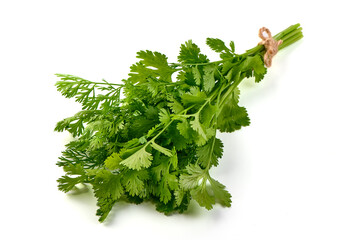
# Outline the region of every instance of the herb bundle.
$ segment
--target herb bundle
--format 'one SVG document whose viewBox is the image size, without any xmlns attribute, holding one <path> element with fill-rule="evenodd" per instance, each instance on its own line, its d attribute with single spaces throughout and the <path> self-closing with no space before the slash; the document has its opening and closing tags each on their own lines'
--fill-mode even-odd
<svg viewBox="0 0 360 240">
<path fill-rule="evenodd" d="M 208 38 L 206 42 L 211 49 L 220 54 L 221 60 L 211 62 L 190 39 L 181 45 L 177 63 L 168 63 L 166 56 L 158 52 L 148 51 L 138 51 L 137 56 L 140 60 L 131 66 L 128 78 L 119 83 L 95 82 L 71 75 L 63 74 L 55 74 L 61 79 L 56 84 L 57 90 L 67 98 L 73 98 L 83 106 L 81 111 L 57 123 L 55 130 L 60 132 L 66 130 L 74 137 L 67 145 L 56 165 L 64 168 L 65 175 L 58 179 L 59 190 L 66 192 L 76 189 L 79 184 L 91 185 L 97 200 L 99 221 L 103 222 L 116 202 L 121 201 L 138 204 L 144 201 L 152 201 L 156 206 L 156 210 L 168 214 L 175 212 L 181 213 L 187 210 L 190 200 L 194 199 L 199 205 L 210 210 L 216 202 L 229 208 L 231 204 L 231 196 L 223 184 L 213 178 L 209 173 L 210 168 L 218 165 L 223 153 L 223 143 L 216 135 L 217 131 L 224 132 L 233 132 L 251 124 L 246 109 L 239 105 L 239 83 L 245 79 L 252 77 L 259 83 L 267 72 L 264 62 L 265 46 L 259 45 L 241 54 L 236 54 L 233 41 L 228 46 L 220 39 Z M 283 40 L 277 49 L 281 50 L 303 37 L 300 25 L 296 23 L 273 37 L 273 41 Z"/>
</svg>

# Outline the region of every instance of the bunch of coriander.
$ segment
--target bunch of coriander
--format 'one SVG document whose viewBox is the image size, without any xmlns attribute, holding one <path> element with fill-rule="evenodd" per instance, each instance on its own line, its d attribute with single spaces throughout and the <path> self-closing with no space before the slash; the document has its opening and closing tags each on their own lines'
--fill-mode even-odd
<svg viewBox="0 0 360 240">
<path fill-rule="evenodd" d="M 254 78 L 256 82 L 260 82 L 268 70 L 264 65 L 264 45 L 259 45 L 241 54 L 236 54 L 233 41 L 228 46 L 220 39 L 208 38 L 206 42 L 211 49 L 220 54 L 221 61 L 210 61 L 191 40 L 181 45 L 177 63 L 168 63 L 166 56 L 158 52 L 146 51 L 139 51 L 136 56 L 141 60 L 130 67 L 129 79 L 124 79 L 121 83 L 95 82 L 71 75 L 57 74 L 61 80 L 56 83 L 57 88 L 66 98 L 73 98 L 82 105 L 82 111 L 57 123 L 55 130 L 60 132 L 66 130 L 75 138 L 67 145 L 56 165 L 64 168 L 65 174 L 58 181 L 60 190 L 66 192 L 76 189 L 80 183 L 91 186 L 97 199 L 99 222 L 104 221 L 116 202 L 121 201 L 138 204 L 144 201 L 152 201 L 156 206 L 156 210 L 168 214 L 175 212 L 183 213 L 187 209 L 192 198 L 201 206 L 210 210 L 216 202 L 229 208 L 231 204 L 231 195 L 220 182 L 210 176 L 209 171 L 213 166 L 217 166 L 223 153 L 223 143 L 217 136 L 217 132 L 232 132 L 249 125 L 250 121 L 246 109 L 239 105 L 239 83 L 246 78 Z M 302 38 L 301 25 L 296 24 L 275 35 L 274 39 L 283 41 L 278 50 L 280 50 Z"/>
</svg>

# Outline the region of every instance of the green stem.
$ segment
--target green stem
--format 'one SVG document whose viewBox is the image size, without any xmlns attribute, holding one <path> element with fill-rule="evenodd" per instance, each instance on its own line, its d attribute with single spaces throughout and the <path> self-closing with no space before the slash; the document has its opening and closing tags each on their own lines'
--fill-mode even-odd
<svg viewBox="0 0 360 240">
<path fill-rule="evenodd" d="M 299 28 L 295 30 L 281 38 L 282 41 L 283 39 L 283 43 L 285 40 L 285 42 L 293 36 L 300 33 L 301 35 L 301 32 L 302 28 Z"/>
<path fill-rule="evenodd" d="M 295 24 L 282 31 L 272 37 L 276 40 L 283 40 L 283 43 L 279 46 L 279 50 L 280 50 L 290 45 L 299 40 L 303 37 L 302 33 L 302 29 L 299 24 Z M 263 52 L 266 48 L 262 45 L 258 45 L 248 50 L 244 53 L 239 55 L 240 54 L 236 54 L 236 57 L 244 57 L 254 55 Z M 230 59 L 224 59 L 222 60 L 204 63 L 197 63 L 187 64 L 173 63 L 172 65 L 177 67 L 188 66 L 208 65 L 213 64 L 219 64 L 227 61 Z M 175 70 L 181 70 L 181 68 L 177 69 Z"/>
<path fill-rule="evenodd" d="M 302 37 L 303 39 L 303 34 L 300 32 L 288 39 L 287 40 L 287 41 L 282 43 L 279 47 L 279 51 L 280 50 L 288 46 L 301 39 Z"/>
<path fill-rule="evenodd" d="M 210 151 L 212 155 L 213 154 L 216 138 L 216 131 L 214 137 L 213 135 L 213 140 Z M 211 158 L 209 158 L 207 165 L 205 169 L 205 170 L 209 175 L 210 166 L 211 168 Z M 214 126 L 215 130 L 216 128 L 216 123 Z"/>
<path fill-rule="evenodd" d="M 172 119 L 169 123 L 165 125 L 161 131 L 149 141 L 146 143 L 144 147 L 147 147 L 150 143 L 155 141 L 156 139 L 157 138 L 166 130 L 175 119 Z"/>
<path fill-rule="evenodd" d="M 97 85 L 106 85 L 115 86 L 124 87 L 124 85 L 123 84 L 119 84 L 104 82 L 91 82 L 92 84 Z"/>
<path fill-rule="evenodd" d="M 279 39 L 283 40 L 283 43 L 279 46 L 279 50 L 280 50 L 290 45 L 299 40 L 303 37 L 302 33 L 302 29 L 299 24 L 295 24 L 282 31 L 274 36 L 273 38 L 278 41 Z M 255 54 L 260 53 L 265 50 L 264 46 L 263 45 L 259 45 L 249 50 L 247 50 L 244 54 L 238 55 L 241 56 L 247 56 Z"/>
<path fill-rule="evenodd" d="M 219 108 L 218 113 L 220 113 L 224 105 L 224 103 L 230 95 L 234 90 L 240 83 L 240 82 L 244 79 L 239 76 L 239 77 L 236 81 L 229 85 L 228 89 L 223 96 L 223 97 L 220 102 L 219 104 Z"/>
<path fill-rule="evenodd" d="M 181 66 L 200 66 L 204 65 L 217 64 L 222 63 L 228 60 L 226 59 L 222 60 L 210 62 L 202 63 L 194 63 L 188 64 L 184 63 L 182 64 L 178 64 Z"/>
</svg>

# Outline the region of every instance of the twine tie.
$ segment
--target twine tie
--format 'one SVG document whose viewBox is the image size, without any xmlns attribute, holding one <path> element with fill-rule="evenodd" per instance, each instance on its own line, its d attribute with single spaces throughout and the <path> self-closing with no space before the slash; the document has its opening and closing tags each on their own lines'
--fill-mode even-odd
<svg viewBox="0 0 360 240">
<path fill-rule="evenodd" d="M 266 52 L 264 55 L 264 62 L 267 68 L 271 67 L 272 62 L 272 58 L 275 56 L 278 51 L 278 47 L 283 41 L 281 40 L 277 41 L 273 38 L 269 29 L 265 27 L 261 27 L 259 31 L 259 37 L 263 40 L 258 44 L 263 45 L 264 45 Z M 267 35 L 267 37 L 264 36 L 264 31 Z"/>
</svg>

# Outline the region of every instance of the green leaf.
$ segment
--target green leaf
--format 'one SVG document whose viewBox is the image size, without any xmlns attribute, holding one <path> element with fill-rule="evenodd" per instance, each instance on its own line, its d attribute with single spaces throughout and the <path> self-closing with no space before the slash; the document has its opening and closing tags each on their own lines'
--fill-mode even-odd
<svg viewBox="0 0 360 240">
<path fill-rule="evenodd" d="M 204 90 L 207 92 L 209 92 L 214 88 L 215 84 L 215 78 L 214 73 L 216 69 L 215 65 L 207 65 L 202 69 L 204 70 L 203 83 Z"/>
<path fill-rule="evenodd" d="M 160 196 L 160 201 L 166 204 L 167 203 L 171 200 L 172 197 L 171 190 L 175 190 L 178 186 L 177 178 L 175 175 L 171 174 L 164 174 L 159 186 Z"/>
<path fill-rule="evenodd" d="M 240 107 L 237 105 L 225 105 L 222 110 L 218 118 L 218 122 L 217 126 L 221 133 L 222 132 L 233 132 L 233 131 L 241 129 L 242 127 L 249 126 L 250 124 L 250 120 L 247 113 L 246 109 L 244 107 Z"/>
<path fill-rule="evenodd" d="M 222 158 L 223 150 L 223 144 L 220 139 L 213 137 L 206 143 L 206 144 L 198 148 L 197 151 L 198 161 L 201 166 L 205 168 L 206 167 L 210 164 L 210 166 L 212 165 L 217 166 L 218 164 L 218 159 Z"/>
<path fill-rule="evenodd" d="M 148 180 L 149 178 L 148 172 L 144 170 L 137 171 L 135 170 L 130 170 L 124 173 L 122 181 L 125 186 L 127 192 L 128 191 L 131 196 L 140 196 L 142 195 L 144 190 L 145 190 L 145 185 L 144 181 Z"/>
<path fill-rule="evenodd" d="M 121 183 L 122 176 L 117 174 L 113 174 L 109 171 L 105 170 L 101 170 L 96 173 L 93 184 L 95 196 L 99 198 L 110 198 L 114 200 L 118 200 L 124 193 L 124 191 L 123 187 Z"/>
<path fill-rule="evenodd" d="M 200 113 L 200 121 L 206 128 L 211 127 L 216 119 L 215 119 L 217 112 L 217 107 L 209 103 L 202 109 L 202 110 Z"/>
<path fill-rule="evenodd" d="M 166 55 L 157 52 L 153 52 L 148 50 L 146 51 L 139 51 L 136 57 L 141 59 L 139 62 L 134 64 L 130 67 L 129 80 L 131 84 L 141 83 L 145 83 L 150 79 L 157 79 L 166 82 L 171 82 L 171 75 L 176 71 L 168 64 Z M 155 88 L 151 88 L 151 85 L 148 85 L 149 89 L 153 92 L 157 90 Z"/>
<path fill-rule="evenodd" d="M 225 43 L 221 40 L 217 38 L 207 38 L 206 43 L 212 50 L 219 53 L 224 51 L 225 52 L 229 52 L 230 50 L 230 49 L 226 47 Z"/>
<path fill-rule="evenodd" d="M 241 129 L 241 127 L 249 126 L 250 124 L 250 120 L 247 113 L 246 109 L 243 107 L 238 106 L 239 98 L 240 91 L 236 87 L 224 103 L 224 105 L 218 116 L 217 121 L 217 128 L 222 132 L 233 132 L 233 131 Z"/>
<path fill-rule="evenodd" d="M 182 104 L 175 99 L 176 98 L 170 97 L 168 104 L 168 105 L 172 111 L 173 113 L 177 114 L 181 113 L 184 109 L 185 108 L 181 105 Z"/>
<path fill-rule="evenodd" d="M 180 186 L 182 189 L 189 190 L 194 188 L 198 186 L 200 181 L 201 180 L 205 178 L 206 174 L 206 173 L 199 165 L 191 164 L 187 166 L 186 167 L 186 173 L 180 175 Z"/>
<path fill-rule="evenodd" d="M 187 139 L 190 139 L 192 135 L 193 130 L 192 130 L 190 125 L 188 121 L 186 120 L 188 119 L 185 119 L 181 121 L 182 122 L 177 123 L 177 128 L 182 136 Z"/>
<path fill-rule="evenodd" d="M 143 168 L 148 168 L 151 164 L 153 157 L 150 153 L 146 151 L 146 146 L 142 147 L 134 153 L 119 163 L 131 169 L 139 170 Z"/>
<path fill-rule="evenodd" d="M 205 187 L 199 186 L 191 191 L 191 195 L 193 198 L 193 199 L 197 201 L 200 206 L 204 207 L 208 210 L 210 210 L 212 209 L 214 204 L 215 204 L 215 198 L 209 194 L 208 188 L 207 188 L 205 184 Z"/>
<path fill-rule="evenodd" d="M 231 52 L 234 53 L 235 53 L 235 45 L 233 41 L 231 41 L 230 44 Z"/>
<path fill-rule="evenodd" d="M 201 63 L 205 63 L 209 61 L 206 56 L 200 53 L 200 50 L 198 46 L 191 41 L 193 40 L 189 40 L 180 46 L 180 53 L 178 57 L 178 61 L 182 63 L 190 64 Z"/>
<path fill-rule="evenodd" d="M 206 93 L 202 92 L 198 87 L 191 87 L 189 92 L 185 93 L 181 96 L 182 101 L 184 105 L 201 104 L 205 102 L 207 98 L 207 97 Z"/>
<path fill-rule="evenodd" d="M 151 141 L 150 144 L 153 148 L 160 152 L 169 157 L 170 157 L 174 156 L 172 155 L 172 151 L 159 145 L 153 141 Z"/>
<path fill-rule="evenodd" d="M 184 198 L 186 192 L 184 192 L 186 191 L 180 188 L 179 188 L 175 190 L 174 193 L 175 198 L 176 206 L 180 206 Z"/>
<path fill-rule="evenodd" d="M 231 194 L 227 191 L 225 190 L 225 186 L 219 182 L 211 178 L 209 178 L 210 185 L 206 184 L 208 182 L 203 182 L 202 184 L 191 190 L 191 194 L 193 198 L 197 201 L 200 206 L 204 207 L 209 210 L 211 210 L 216 201 L 217 202 L 226 207 L 230 207 L 231 205 Z"/>
<path fill-rule="evenodd" d="M 172 166 L 175 170 L 178 168 L 178 160 L 176 148 L 174 147 L 172 150 L 172 157 L 171 155 L 169 161 Z"/>
<path fill-rule="evenodd" d="M 85 176 L 71 177 L 66 175 L 64 176 L 63 176 L 57 180 L 58 184 L 58 188 L 59 190 L 64 192 L 68 192 L 74 189 L 76 185 L 83 182 L 85 178 Z"/>
<path fill-rule="evenodd" d="M 66 173 L 66 175 L 61 177 L 57 180 L 58 184 L 58 188 L 59 190 L 64 192 L 68 192 L 74 189 L 76 185 L 80 183 L 84 183 L 87 178 L 85 170 L 83 169 L 83 165 L 79 164 L 71 164 L 64 166 L 64 168 L 63 168 Z M 76 175 L 76 177 L 70 177 L 69 175 L 73 176 Z"/>
<path fill-rule="evenodd" d="M 231 51 L 228 47 L 227 48 L 223 41 L 217 38 L 207 38 L 207 40 L 206 42 L 209 47 L 216 52 L 220 53 L 220 57 L 223 59 L 226 59 L 234 57 L 234 47 L 233 42 L 230 42 Z"/>
<path fill-rule="evenodd" d="M 240 66 L 242 71 L 250 71 L 254 73 L 255 79 L 256 82 L 260 82 L 264 77 L 265 73 L 266 75 L 267 70 L 262 59 L 260 55 L 256 54 L 258 55 L 253 56 L 249 56 L 242 62 Z"/>
<path fill-rule="evenodd" d="M 195 113 L 194 120 L 190 121 L 190 125 L 192 128 L 193 129 L 202 137 L 206 140 L 207 139 L 207 135 L 205 130 L 203 126 L 200 122 L 200 119 L 199 114 L 200 113 L 196 114 Z"/>
<path fill-rule="evenodd" d="M 198 66 L 196 66 L 192 68 L 192 72 L 195 80 L 196 85 L 198 85 L 198 87 L 201 83 L 201 78 L 202 80 L 201 74 L 199 70 Z"/>
<path fill-rule="evenodd" d="M 210 180 L 211 188 L 215 197 L 216 201 L 217 201 L 222 205 L 226 207 L 230 207 L 231 205 L 231 195 L 226 189 L 225 191 L 225 186 L 219 182 L 211 178 Z"/>
<path fill-rule="evenodd" d="M 168 127 L 164 135 L 166 134 L 167 138 L 167 141 L 171 142 L 173 146 L 173 150 L 174 148 L 178 151 L 172 151 L 173 154 L 177 152 L 185 149 L 189 146 L 186 145 L 189 143 L 191 143 L 192 139 L 186 139 L 180 132 L 177 128 L 178 121 L 175 121 Z M 191 134 L 191 133 L 192 132 L 188 133 Z"/>
<path fill-rule="evenodd" d="M 167 109 L 162 108 L 161 110 L 160 108 L 159 116 L 159 120 L 162 124 L 166 125 L 167 124 L 171 121 L 171 117 L 170 114 Z"/>
<path fill-rule="evenodd" d="M 197 146 L 203 146 L 208 140 L 209 139 L 213 136 L 215 136 L 216 130 L 213 128 L 206 128 L 205 131 L 206 137 L 201 136 L 203 135 L 198 135 L 195 139 L 195 141 L 194 141 Z"/>
<path fill-rule="evenodd" d="M 158 52 L 154 52 L 148 50 L 144 51 L 139 51 L 137 54 L 137 58 L 143 59 L 141 61 L 144 65 L 153 67 L 159 69 L 167 69 L 171 68 L 168 65 L 167 58 L 165 55 Z"/>
<path fill-rule="evenodd" d="M 170 67 L 167 61 L 167 57 L 165 55 L 158 52 L 153 52 L 148 50 L 146 51 L 139 51 L 137 54 L 137 58 L 143 59 L 140 62 L 144 64 L 145 66 L 154 68 L 157 70 L 153 70 L 153 73 L 159 76 L 161 80 L 170 82 L 171 80 L 171 76 L 175 71 L 174 69 Z"/>
<path fill-rule="evenodd" d="M 111 105 L 119 103 L 120 91 L 123 86 L 122 84 L 113 84 L 109 83 L 105 80 L 102 80 L 102 82 L 94 82 L 75 76 L 67 74 L 55 74 L 62 79 L 56 83 L 57 90 L 63 94 L 66 98 L 71 98 L 75 97 L 76 101 L 82 104 L 84 110 L 95 110 L 99 108 L 107 108 Z M 97 90 L 104 94 L 96 94 Z"/>
<path fill-rule="evenodd" d="M 117 201 L 107 198 L 98 198 L 97 204 L 99 207 L 96 212 L 96 215 L 100 217 L 99 220 L 99 222 L 104 222 L 104 220 L 105 220 L 112 209 L 112 208 L 116 202 Z"/>
<path fill-rule="evenodd" d="M 85 175 L 86 173 L 84 169 L 84 166 L 81 164 L 70 164 L 63 167 L 64 171 L 68 174 L 66 175 Z"/>
<path fill-rule="evenodd" d="M 161 181 L 162 177 L 163 176 L 168 173 L 169 163 L 168 161 L 164 161 L 159 164 L 158 165 L 151 168 L 151 173 L 152 171 L 153 175 L 158 182 Z"/>
<path fill-rule="evenodd" d="M 119 153 L 113 152 L 115 153 L 113 153 L 104 161 L 105 167 L 109 169 L 110 170 L 115 170 L 119 168 L 120 167 L 120 163 L 122 160 Z"/>
<path fill-rule="evenodd" d="M 134 64 L 130 67 L 130 71 L 128 80 L 133 84 L 146 82 L 147 79 L 152 76 L 156 79 L 157 75 L 153 70 L 146 67 L 143 63 L 139 62 Z"/>
<path fill-rule="evenodd" d="M 95 135 L 95 136 L 92 137 L 89 144 L 89 150 L 95 150 L 100 148 L 103 147 L 104 144 L 101 137 Z"/>
</svg>

